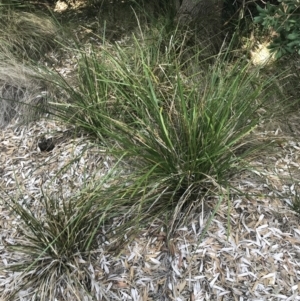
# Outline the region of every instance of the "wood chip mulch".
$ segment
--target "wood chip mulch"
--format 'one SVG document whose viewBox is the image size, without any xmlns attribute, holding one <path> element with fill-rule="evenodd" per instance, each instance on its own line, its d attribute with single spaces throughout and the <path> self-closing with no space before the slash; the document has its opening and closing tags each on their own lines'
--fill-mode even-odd
<svg viewBox="0 0 300 301">
<path fill-rule="evenodd" d="M 291 134 L 278 147 L 277 155 L 257 159 L 255 172 L 245 172 L 232 179 L 232 184 L 244 193 L 230 195 L 229 200 L 222 203 L 202 240 L 199 240 L 212 211 L 208 209 L 192 214 L 186 222 L 177 228 L 171 240 L 166 240 L 166 230 L 159 220 L 147 229 L 141 229 L 140 235 L 124 248 L 119 256 L 114 256 L 108 252 L 109 242 L 99 243 L 99 249 L 94 252 L 94 263 L 87 263 L 92 277 L 91 290 L 94 300 L 126 300 L 141 301 L 174 300 L 178 301 L 225 300 L 300 300 L 300 217 L 288 206 L 297 195 L 300 171 L 299 144 Z M 94 179 L 105 174 L 112 166 L 112 160 L 95 147 L 91 147 L 87 136 L 66 135 L 67 129 L 56 121 L 42 120 L 23 127 L 8 127 L 0 131 L 0 186 L 1 190 L 0 207 L 0 296 L 3 296 L 14 287 L 16 274 L 8 269 L 14 255 L 8 252 L 6 246 L 21 235 L 18 231 L 18 217 L 11 213 L 6 203 L 10 197 L 19 198 L 22 203 L 35 202 L 43 193 L 71 195 L 79 191 L 89 176 Z M 279 125 L 272 130 L 259 133 L 261 135 L 286 135 Z M 199 207 L 212 208 L 214 200 L 200 200 Z M 52 149 L 46 148 L 42 151 L 39 145 L 41 137 L 48 142 Z M 32 300 L 26 297 L 26 291 L 21 291 L 15 300 Z M 57 176 L 60 169 L 67 164 L 70 166 Z M 66 292 L 62 300 L 73 300 Z M 296 130 L 300 120 L 294 116 Z"/>
</svg>

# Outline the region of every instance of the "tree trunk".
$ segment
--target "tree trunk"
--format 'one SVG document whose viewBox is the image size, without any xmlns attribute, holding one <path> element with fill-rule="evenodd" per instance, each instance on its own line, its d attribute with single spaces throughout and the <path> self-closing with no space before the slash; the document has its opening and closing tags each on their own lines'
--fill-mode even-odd
<svg viewBox="0 0 300 301">
<path fill-rule="evenodd" d="M 183 0 L 177 13 L 176 20 L 180 25 L 187 26 L 196 30 L 195 32 L 197 37 L 197 44 L 204 49 L 210 54 L 218 53 L 223 42 L 222 27 L 222 14 L 223 0 Z"/>
<path fill-rule="evenodd" d="M 221 25 L 221 15 L 223 0 L 183 0 L 177 14 L 177 20 L 181 23 L 203 23 L 201 22 L 207 23 L 211 23 L 212 21 L 216 21 Z"/>
</svg>

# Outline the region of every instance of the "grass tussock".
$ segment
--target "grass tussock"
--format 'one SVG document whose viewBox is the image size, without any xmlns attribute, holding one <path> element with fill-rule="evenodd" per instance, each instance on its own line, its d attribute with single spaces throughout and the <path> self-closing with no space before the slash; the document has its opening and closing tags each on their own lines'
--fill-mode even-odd
<svg viewBox="0 0 300 301">
<path fill-rule="evenodd" d="M 176 218 L 173 213 L 190 204 L 202 194 L 206 193 L 216 186 L 225 185 L 230 177 L 244 167 L 247 158 L 262 147 L 253 143 L 249 137 L 250 133 L 270 111 L 264 110 L 266 97 L 270 91 L 271 78 L 259 83 L 257 71 L 241 60 L 228 64 L 221 54 L 213 65 L 203 64 L 199 60 L 201 49 L 193 50 L 196 55 L 182 63 L 181 51 L 176 36 L 172 36 L 168 42 L 160 40 L 149 43 L 145 38 L 141 40 L 133 39 L 130 48 L 116 46 L 101 50 L 91 49 L 90 54 L 83 53 L 79 63 L 79 88 L 75 90 L 61 81 L 61 88 L 71 95 L 72 102 L 66 105 L 52 103 L 55 114 L 67 122 L 71 122 L 106 144 L 110 154 L 129 160 L 132 173 L 128 177 L 128 186 L 120 192 L 119 203 L 126 197 L 127 211 L 140 212 L 134 223 L 153 218 L 167 211 L 171 212 L 172 219 Z M 198 64 L 202 72 L 191 74 L 185 71 L 189 67 Z M 162 44 L 168 45 L 162 49 Z"/>
<path fill-rule="evenodd" d="M 39 61 L 46 58 L 46 54 L 58 48 L 58 41 L 62 38 L 59 31 L 61 30 L 55 20 L 45 15 L 27 12 L 18 11 L 11 8 L 18 4 L 17 2 L 6 5 L 0 6 L 0 75 L 0 127 L 4 127 L 14 120 L 18 120 L 21 122 L 28 121 L 38 117 L 45 112 L 48 97 L 54 97 L 54 92 L 47 83 L 47 80 L 42 80 L 38 79 L 36 66 Z"/>
<path fill-rule="evenodd" d="M 2 52 L 0 56 L 0 127 L 2 128 L 13 122 L 24 123 L 40 118 L 47 110 L 49 98 L 54 99 L 57 97 L 61 97 L 61 95 L 55 86 L 49 84 L 46 78 L 42 79 L 36 67 L 31 65 L 21 63 L 17 60 L 11 54 Z"/>
<path fill-rule="evenodd" d="M 60 29 L 53 19 L 45 15 L 39 15 L 35 13 L 16 11 L 12 9 L 2 9 L 0 12 L 0 52 L 10 52 L 21 61 L 24 60 L 38 60 L 48 52 L 57 48 L 60 37 Z"/>
<path fill-rule="evenodd" d="M 22 232 L 20 237 L 13 240 L 13 242 L 8 244 L 7 249 L 13 254 L 9 265 L 4 269 L 12 271 L 12 286 L 7 286 L 2 296 L 6 300 L 14 300 L 20 292 L 33 300 L 53 300 L 57 298 L 64 300 L 83 300 L 92 293 L 94 289 L 101 290 L 101 284 L 94 284 L 91 292 L 91 284 L 95 278 L 93 264 L 96 264 L 96 260 L 93 256 L 93 252 L 101 247 L 106 238 L 101 230 L 111 216 L 110 212 L 115 205 L 107 198 L 101 200 L 101 189 L 110 176 L 105 176 L 97 186 L 86 187 L 79 193 L 67 199 L 43 196 L 39 204 L 41 211 L 36 212 L 19 200 L 12 198 L 8 204 L 11 208 L 12 212 L 20 217 Z"/>
<path fill-rule="evenodd" d="M 34 115 L 41 116 L 41 108 L 46 107 L 47 90 L 45 85 L 41 82 L 34 79 L 34 73 L 32 69 L 24 66 L 16 62 L 10 61 L 11 64 L 7 64 L 5 60 L 0 63 L 0 127 L 4 127 L 14 120 L 18 120 L 22 122 L 32 119 Z"/>
</svg>

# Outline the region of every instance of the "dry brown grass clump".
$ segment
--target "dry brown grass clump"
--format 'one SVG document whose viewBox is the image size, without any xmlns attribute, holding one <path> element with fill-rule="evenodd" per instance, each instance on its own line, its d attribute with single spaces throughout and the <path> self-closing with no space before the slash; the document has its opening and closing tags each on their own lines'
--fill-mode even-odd
<svg viewBox="0 0 300 301">
<path fill-rule="evenodd" d="M 0 127 L 4 127 L 10 123 L 13 120 L 25 121 L 32 118 L 37 115 L 37 108 L 45 107 L 47 96 L 47 90 L 45 84 L 34 78 L 34 71 L 23 65 L 11 62 L 8 64 L 3 61 L 0 65 Z"/>
<path fill-rule="evenodd" d="M 58 44 L 60 27 L 55 22 L 54 20 L 45 15 L 40 16 L 37 14 L 26 12 L 19 12 L 11 10 L 2 10 L 0 13 L 0 53 L 8 51 L 20 59 L 29 59 L 38 60 L 46 53 L 56 48 Z"/>
</svg>

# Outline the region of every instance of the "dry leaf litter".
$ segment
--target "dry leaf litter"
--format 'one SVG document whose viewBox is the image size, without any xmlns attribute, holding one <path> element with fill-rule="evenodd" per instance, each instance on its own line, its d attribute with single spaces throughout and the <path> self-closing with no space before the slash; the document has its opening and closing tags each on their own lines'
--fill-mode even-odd
<svg viewBox="0 0 300 301">
<path fill-rule="evenodd" d="M 99 243 L 99 249 L 94 252 L 95 262 L 88 267 L 92 275 L 91 292 L 96 300 L 131 300 L 135 301 L 158 300 L 194 301 L 209 300 L 300 300 L 300 235 L 299 216 L 287 206 L 296 195 L 299 178 L 299 145 L 293 135 L 278 144 L 278 151 L 274 157 L 256 159 L 256 173 L 245 172 L 232 180 L 232 184 L 243 192 L 247 192 L 247 196 L 229 195 L 229 202 L 223 202 L 210 224 L 205 235 L 200 239 L 209 218 L 216 200 L 203 200 L 206 210 L 191 214 L 190 218 L 176 230 L 170 241 L 166 241 L 166 230 L 159 221 L 145 229 L 117 256 L 113 256 L 108 250 L 110 242 Z M 14 257 L 6 249 L 7 243 L 12 243 L 20 235 L 17 225 L 21 222 L 10 211 L 6 204 L 9 197 L 17 198 L 24 203 L 31 202 L 37 210 L 41 210 L 38 200 L 43 193 L 62 195 L 66 197 L 78 192 L 87 180 L 100 178 L 111 169 L 113 162 L 97 147 L 92 147 L 89 138 L 83 135 L 75 135 L 57 121 L 47 119 L 33 122 L 29 126 L 9 127 L 0 131 L 0 177 L 1 197 L 0 206 L 1 214 L 0 225 L 1 229 L 0 244 L 1 263 L 0 276 L 0 296 L 13 287 L 15 275 L 6 268 Z M 56 142 L 54 149 L 49 152 L 41 152 L 38 146 L 38 138 L 44 135 Z M 258 134 L 265 137 L 269 135 L 282 135 L 284 131 L 278 126 L 275 130 L 262 131 Z M 19 300 L 30 300 L 22 290 L 18 296 Z M 297 133 L 298 120 L 295 116 L 294 133 Z M 63 172 L 57 174 L 65 165 L 69 165 Z M 64 299 L 72 301 L 71 296 Z"/>
</svg>

